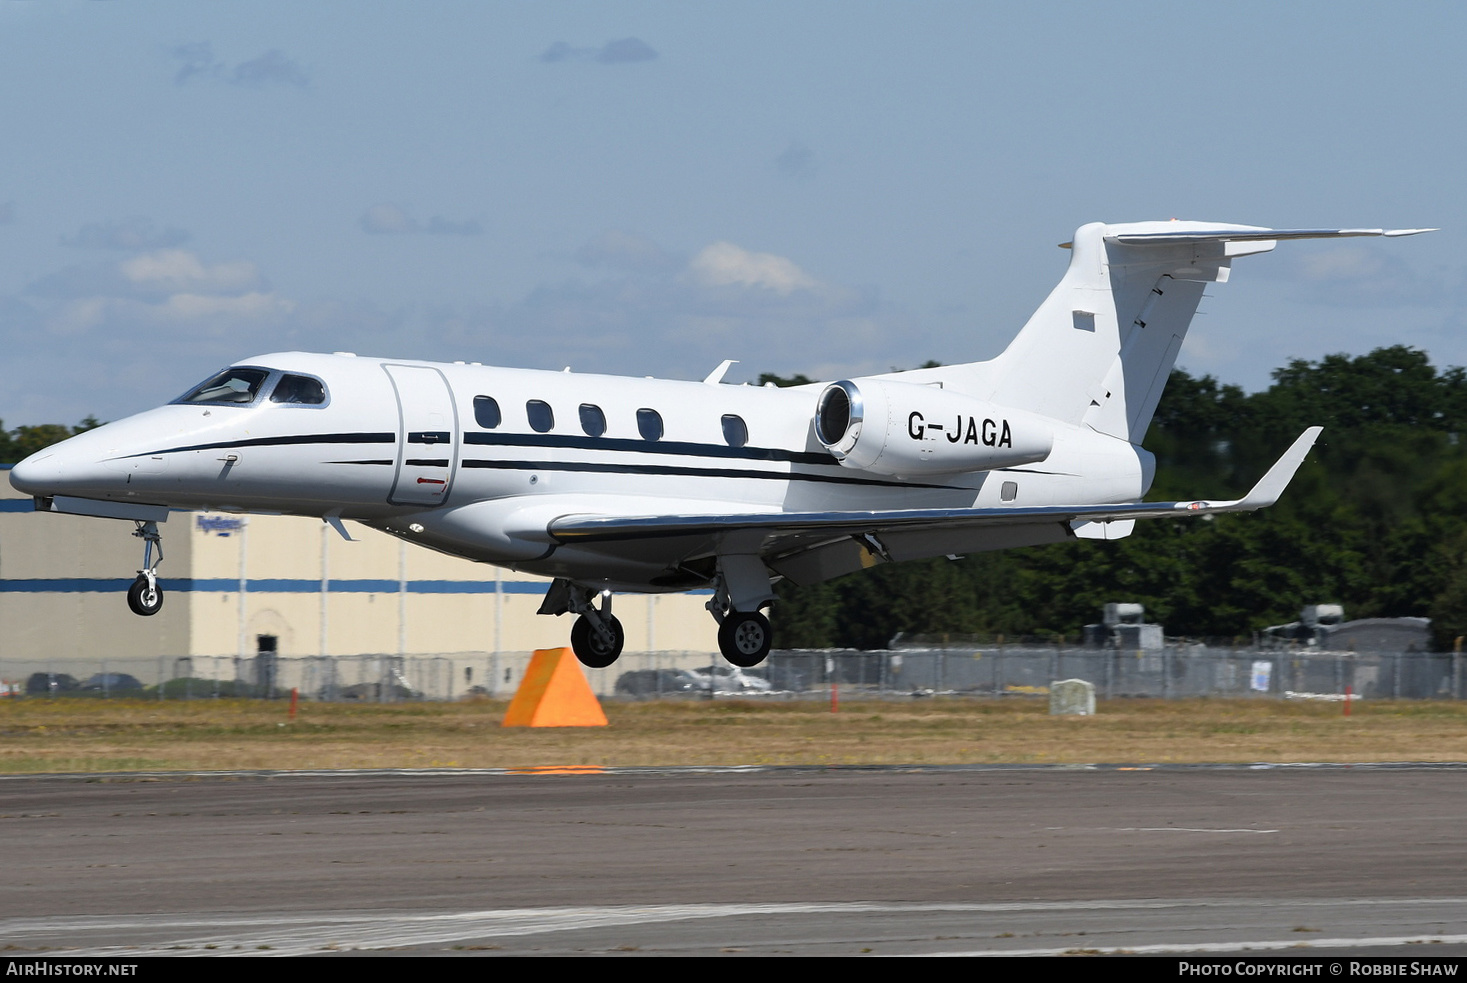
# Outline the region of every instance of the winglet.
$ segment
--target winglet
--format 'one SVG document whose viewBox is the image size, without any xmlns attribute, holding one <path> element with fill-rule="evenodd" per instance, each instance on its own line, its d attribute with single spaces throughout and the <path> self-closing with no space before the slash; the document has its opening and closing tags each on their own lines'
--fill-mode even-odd
<svg viewBox="0 0 1467 983">
<path fill-rule="evenodd" d="M 1290 482 L 1324 428 L 1315 425 L 1303 432 L 1289 448 L 1238 504 L 1238 510 L 1263 508 L 1274 504 Z"/>
</svg>

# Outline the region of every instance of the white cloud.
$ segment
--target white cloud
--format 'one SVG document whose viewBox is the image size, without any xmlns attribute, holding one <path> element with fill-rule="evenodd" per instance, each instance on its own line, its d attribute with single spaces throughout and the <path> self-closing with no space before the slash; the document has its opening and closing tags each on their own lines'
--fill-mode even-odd
<svg viewBox="0 0 1467 983">
<path fill-rule="evenodd" d="M 236 296 L 219 296 L 189 293 L 172 294 L 163 304 L 155 305 L 151 313 L 157 320 L 186 321 L 207 317 L 254 321 L 278 319 L 292 313 L 296 306 L 293 302 L 269 293 L 253 291 Z"/>
<path fill-rule="evenodd" d="M 163 337 L 174 337 L 178 331 L 187 331 L 190 338 L 219 337 L 244 324 L 253 328 L 280 323 L 295 311 L 295 303 L 268 290 L 254 262 L 239 260 L 208 264 L 190 250 L 166 249 L 127 257 L 114 263 L 66 268 L 34 282 L 26 289 L 38 318 L 51 336 L 95 339 L 99 343 L 133 335 L 138 327 L 163 332 Z"/>
<path fill-rule="evenodd" d="M 154 252 L 127 259 L 119 264 L 119 270 L 126 280 L 147 289 L 171 292 L 188 290 L 215 293 L 228 293 L 248 290 L 260 283 L 260 277 L 255 264 L 247 261 L 236 261 L 207 266 L 192 252 L 174 249 Z"/>
<path fill-rule="evenodd" d="M 708 245 L 693 258 L 688 267 L 688 273 L 693 280 L 703 286 L 740 286 L 769 289 L 784 297 L 797 290 L 815 288 L 817 282 L 789 259 L 774 254 L 750 252 L 725 240 Z"/>
</svg>

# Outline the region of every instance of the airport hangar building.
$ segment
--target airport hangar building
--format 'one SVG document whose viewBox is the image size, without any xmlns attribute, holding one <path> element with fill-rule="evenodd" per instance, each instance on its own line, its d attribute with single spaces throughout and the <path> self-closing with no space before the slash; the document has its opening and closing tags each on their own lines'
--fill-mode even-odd
<svg viewBox="0 0 1467 983">
<path fill-rule="evenodd" d="M 81 680 L 97 672 L 129 672 L 147 684 L 178 675 L 232 674 L 237 659 L 252 659 L 265 650 L 284 660 L 306 657 L 397 656 L 407 660 L 450 657 L 458 667 L 449 696 L 487 682 L 490 692 L 512 692 L 533 649 L 567 646 L 572 618 L 536 615 L 549 580 L 426 550 L 357 524 L 348 524 L 349 542 L 320 520 L 293 516 L 174 512 L 161 527 L 165 555 L 158 574 L 166 598 L 159 614 L 141 618 L 130 611 L 124 594 L 142 564 L 143 544 L 127 521 L 34 511 L 33 500 L 10 487 L 6 466 L 0 466 L 0 678 L 14 682 L 36 671 L 67 672 Z M 617 612 L 626 632 L 626 651 L 616 667 L 587 673 L 598 692 L 610 692 L 618 672 L 639 668 L 708 665 L 715 648 L 716 629 L 704 606 L 710 591 L 617 597 Z"/>
</svg>

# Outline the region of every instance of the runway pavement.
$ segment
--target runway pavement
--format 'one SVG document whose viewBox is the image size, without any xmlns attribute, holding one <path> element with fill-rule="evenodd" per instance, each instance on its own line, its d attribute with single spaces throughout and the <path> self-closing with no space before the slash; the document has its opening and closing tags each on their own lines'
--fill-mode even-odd
<svg viewBox="0 0 1467 983">
<path fill-rule="evenodd" d="M 1432 955 L 1467 952 L 1467 768 L 1358 768 L 1028 769 L 633 771 L 606 774 L 400 773 L 0 779 L 0 815 L 5 871 L 0 880 L 0 941 L 12 954 L 161 952 L 302 953 L 367 949 L 422 953 L 536 953 L 597 952 L 872 954 L 1007 952 L 1305 950 L 1402 952 L 1408 943 L 1424 942 Z"/>
</svg>

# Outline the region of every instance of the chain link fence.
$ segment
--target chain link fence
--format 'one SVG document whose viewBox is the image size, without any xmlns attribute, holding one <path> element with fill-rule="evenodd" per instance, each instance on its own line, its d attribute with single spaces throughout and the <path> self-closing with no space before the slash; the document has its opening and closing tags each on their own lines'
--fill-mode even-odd
<svg viewBox="0 0 1467 983">
<path fill-rule="evenodd" d="M 626 653 L 612 668 L 584 671 L 597 696 L 642 699 L 729 697 L 770 698 L 823 698 L 835 690 L 841 695 L 899 698 L 944 694 L 989 697 L 1046 696 L 1052 681 L 1077 677 L 1093 684 L 1100 698 L 1131 697 L 1175 698 L 1209 696 L 1340 699 L 1348 692 L 1361 699 L 1462 699 L 1466 666 L 1458 653 L 1400 652 L 1337 652 L 1306 649 L 1223 648 L 1189 644 L 1139 650 L 1004 645 L 876 651 L 839 650 L 775 651 L 760 667 L 740 671 L 716 656 L 694 652 Z M 188 700 L 230 697 L 288 698 L 294 690 L 302 700 L 389 702 L 513 696 L 533 653 L 466 652 L 402 657 L 378 654 L 320 657 L 171 657 L 79 660 L 0 659 L 0 696 L 51 698 L 64 696 Z"/>
<path fill-rule="evenodd" d="M 1051 681 L 1076 678 L 1093 683 L 1098 697 L 1182 698 L 1207 696 L 1311 698 L 1343 698 L 1346 692 L 1363 699 L 1461 699 L 1467 662 L 1457 653 L 1404 652 L 1344 652 L 1215 647 L 1182 645 L 1146 650 L 1000 646 L 981 649 L 915 649 L 875 652 L 843 651 L 775 652 L 759 671 L 776 687 L 794 692 L 829 689 L 832 684 L 845 690 L 882 695 L 958 694 L 988 697 L 1046 695 Z"/>
</svg>

